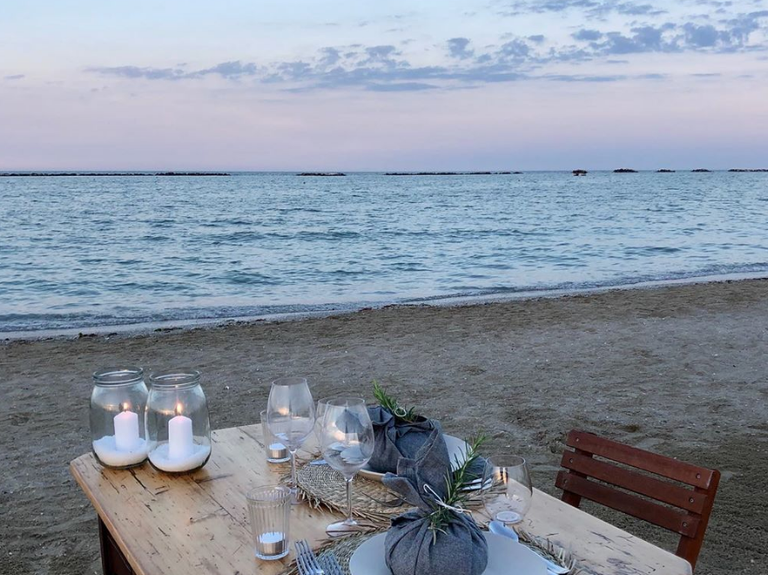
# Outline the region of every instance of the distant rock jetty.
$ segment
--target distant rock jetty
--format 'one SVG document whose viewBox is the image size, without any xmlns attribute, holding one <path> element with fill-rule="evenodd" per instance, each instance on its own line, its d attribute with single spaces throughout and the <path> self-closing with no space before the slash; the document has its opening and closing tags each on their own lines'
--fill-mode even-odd
<svg viewBox="0 0 768 575">
<path fill-rule="evenodd" d="M 695 173 L 708 173 L 712 170 L 701 168 L 697 169 L 693 169 L 692 172 Z"/>
<path fill-rule="evenodd" d="M 575 176 L 585 176 L 589 173 L 588 172 L 587 170 L 579 169 L 575 169 L 577 170 L 573 170 L 572 173 Z"/>
<path fill-rule="evenodd" d="M 637 170 L 632 169 L 628 168 L 618 168 L 620 169 L 616 169 L 612 172 L 617 173 L 637 173 Z"/>
<path fill-rule="evenodd" d="M 0 177 L 151 177 L 160 176 L 165 177 L 172 176 L 195 177 L 220 176 L 231 176 L 231 173 L 211 172 L 1 172 Z"/>
<path fill-rule="evenodd" d="M 306 172 L 302 173 L 298 173 L 297 176 L 304 177 L 343 177 L 347 175 L 345 173 L 337 172 Z"/>
<path fill-rule="evenodd" d="M 749 169 L 737 168 L 735 169 L 731 169 L 727 170 L 730 172 L 739 173 L 759 173 L 768 172 L 768 169 L 764 168 L 754 169 Z"/>
<path fill-rule="evenodd" d="M 656 171 L 658 172 L 656 173 L 674 173 L 675 171 L 676 170 L 666 169 L 660 169 Z"/>
<path fill-rule="evenodd" d="M 456 176 L 479 175 L 501 175 L 522 174 L 522 172 L 502 171 L 493 172 L 491 171 L 480 171 L 476 172 L 388 172 L 384 174 L 387 176 Z"/>
</svg>

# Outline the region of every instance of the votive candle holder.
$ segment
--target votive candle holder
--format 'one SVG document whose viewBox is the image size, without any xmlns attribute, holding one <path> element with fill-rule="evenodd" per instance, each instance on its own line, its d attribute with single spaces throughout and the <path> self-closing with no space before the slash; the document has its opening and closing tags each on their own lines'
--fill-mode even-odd
<svg viewBox="0 0 768 575">
<path fill-rule="evenodd" d="M 263 560 L 276 560 L 286 556 L 289 551 L 289 542 L 290 514 L 292 498 L 291 490 L 285 486 L 270 485 L 256 488 L 247 493 L 246 497 L 251 526 L 254 556 Z"/>
</svg>

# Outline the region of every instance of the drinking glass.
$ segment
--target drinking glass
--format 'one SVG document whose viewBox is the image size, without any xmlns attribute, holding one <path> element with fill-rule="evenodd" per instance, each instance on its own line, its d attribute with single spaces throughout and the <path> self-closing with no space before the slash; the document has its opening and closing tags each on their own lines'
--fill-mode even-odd
<svg viewBox="0 0 768 575">
<path fill-rule="evenodd" d="M 346 488 L 348 512 L 346 520 L 330 524 L 326 530 L 329 535 L 334 536 L 343 535 L 364 529 L 353 519 L 352 510 L 351 484 L 355 475 L 370 459 L 373 453 L 374 445 L 373 428 L 364 399 L 358 398 L 340 398 L 327 401 L 322 426 L 322 454 L 328 465 L 342 474 L 346 482 Z"/>
<path fill-rule="evenodd" d="M 315 405 L 306 378 L 298 377 L 286 377 L 275 380 L 272 384 L 269 396 L 267 410 L 267 421 L 270 432 L 286 446 L 290 452 L 291 470 L 291 488 L 294 503 L 298 503 L 297 495 L 296 462 L 296 452 L 313 430 L 315 422 Z"/>
<path fill-rule="evenodd" d="M 270 432 L 267 420 L 267 410 L 260 411 L 260 417 L 267 461 L 270 463 L 284 463 L 290 459 L 290 455 L 287 448 Z"/>
<path fill-rule="evenodd" d="M 289 523 L 292 495 L 290 489 L 282 486 L 263 486 L 255 489 L 246 494 L 253 541 L 254 555 L 260 559 L 269 560 L 279 559 L 287 555 L 289 551 Z"/>
<path fill-rule="evenodd" d="M 500 496 L 494 500 L 493 505 L 495 513 L 494 518 L 502 523 L 513 525 L 521 522 L 530 508 L 532 501 L 532 486 L 528 467 L 525 459 L 517 456 L 510 456 L 502 458 L 498 458 L 488 463 L 493 483 L 490 493 L 497 493 L 501 492 Z"/>
</svg>

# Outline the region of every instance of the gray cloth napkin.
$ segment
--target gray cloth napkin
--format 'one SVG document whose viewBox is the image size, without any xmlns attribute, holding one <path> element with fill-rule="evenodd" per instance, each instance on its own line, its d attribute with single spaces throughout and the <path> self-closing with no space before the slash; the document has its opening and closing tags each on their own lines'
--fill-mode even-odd
<svg viewBox="0 0 768 575">
<path fill-rule="evenodd" d="M 428 438 L 431 432 L 436 429 L 440 429 L 439 423 L 422 417 L 412 423 L 405 422 L 397 419 L 391 412 L 379 406 L 367 408 L 373 425 L 375 441 L 374 452 L 368 464 L 371 470 L 382 473 L 397 471 L 399 457 L 413 458 Z M 444 444 L 441 433 L 440 441 Z"/>
<path fill-rule="evenodd" d="M 437 507 L 435 496 L 423 488 L 427 484 L 441 500 L 445 497 L 447 489 L 446 478 L 451 471 L 450 461 L 439 429 L 434 429 L 414 458 L 400 458 L 397 467 L 398 475 L 387 473 L 384 478 L 384 484 L 417 508 L 393 519 L 385 540 L 385 561 L 393 575 L 442 575 L 446 574 L 481 575 L 487 566 L 488 554 L 487 543 L 481 530 L 469 515 L 451 511 L 451 520 L 441 531 L 430 530 L 429 514 Z"/>
</svg>

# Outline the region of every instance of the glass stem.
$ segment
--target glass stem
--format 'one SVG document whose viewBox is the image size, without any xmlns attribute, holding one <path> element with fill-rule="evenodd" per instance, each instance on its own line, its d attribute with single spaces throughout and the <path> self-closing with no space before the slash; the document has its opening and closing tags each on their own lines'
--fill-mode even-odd
<svg viewBox="0 0 768 575">
<path fill-rule="evenodd" d="M 296 457 L 297 449 L 289 449 L 290 454 L 291 472 L 291 488 L 296 490 L 298 486 L 297 482 L 296 469 Z"/>
<path fill-rule="evenodd" d="M 347 512 L 347 518 L 346 523 L 350 524 L 354 522 L 352 512 L 352 492 L 351 490 L 353 477 L 345 478 L 346 482 L 346 490 L 348 511 Z"/>
</svg>

